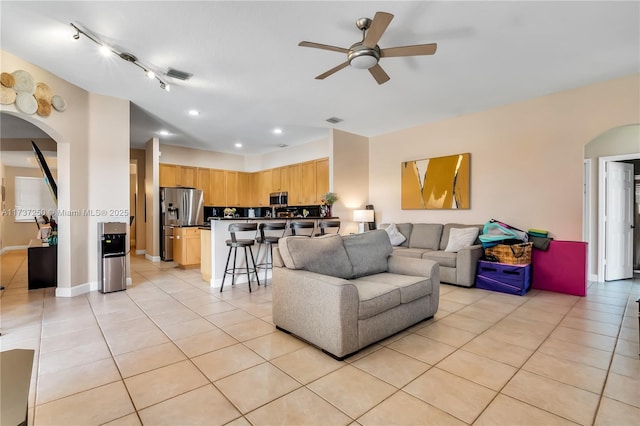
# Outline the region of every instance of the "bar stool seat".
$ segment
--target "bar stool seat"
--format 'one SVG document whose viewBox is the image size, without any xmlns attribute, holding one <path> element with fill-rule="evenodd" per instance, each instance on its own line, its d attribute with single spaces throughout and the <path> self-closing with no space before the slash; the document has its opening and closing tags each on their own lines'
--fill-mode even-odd
<svg viewBox="0 0 640 426">
<path fill-rule="evenodd" d="M 286 230 L 286 222 L 265 222 L 259 224 L 259 235 L 255 241 L 259 243 L 256 258 L 260 261 L 260 252 L 263 245 L 265 246 L 264 262 L 258 264 L 257 269 L 264 269 L 264 284 L 267 285 L 267 276 L 268 270 L 273 270 L 273 245 L 278 243 L 278 240 L 283 237 Z"/>
<path fill-rule="evenodd" d="M 257 228 L 257 223 L 231 223 L 228 228 L 231 238 L 225 242 L 229 249 L 220 291 L 221 293 L 223 289 L 225 280 L 227 275 L 232 275 L 232 285 L 235 285 L 236 275 L 241 273 L 242 270 L 246 271 L 248 282 L 249 290 L 251 293 L 251 274 L 255 274 L 256 282 L 260 285 L 255 259 L 252 251 L 252 247 L 255 242 L 254 238 L 249 239 L 238 238 L 236 233 L 251 232 L 256 232 Z M 237 249 L 243 247 L 245 258 L 245 268 L 236 267 Z M 233 267 L 229 269 L 229 263 L 232 252 L 234 253 Z M 251 259 L 251 265 L 249 261 Z"/>
<path fill-rule="evenodd" d="M 313 231 L 314 233 L 315 226 L 314 222 L 306 221 L 292 221 L 290 224 L 291 234 L 294 236 L 309 236 L 309 237 L 313 236 Z"/>
</svg>

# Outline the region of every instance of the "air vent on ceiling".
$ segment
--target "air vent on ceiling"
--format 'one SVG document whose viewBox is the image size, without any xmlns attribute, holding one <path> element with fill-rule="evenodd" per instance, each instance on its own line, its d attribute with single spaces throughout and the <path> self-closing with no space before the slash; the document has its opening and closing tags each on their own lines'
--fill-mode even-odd
<svg viewBox="0 0 640 426">
<path fill-rule="evenodd" d="M 171 68 L 169 68 L 166 75 L 173 78 L 185 81 L 191 78 L 194 75 L 189 73 Z"/>
<path fill-rule="evenodd" d="M 334 124 L 344 121 L 345 120 L 335 117 L 331 117 L 325 120 L 328 122 Z"/>
</svg>

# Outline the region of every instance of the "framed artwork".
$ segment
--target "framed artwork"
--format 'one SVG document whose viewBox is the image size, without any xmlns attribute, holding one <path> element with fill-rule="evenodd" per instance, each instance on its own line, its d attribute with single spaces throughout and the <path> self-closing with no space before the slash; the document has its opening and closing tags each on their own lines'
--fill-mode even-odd
<svg viewBox="0 0 640 426">
<path fill-rule="evenodd" d="M 403 162 L 401 166 L 401 209 L 470 209 L 470 152 L 449 156 Z"/>
</svg>

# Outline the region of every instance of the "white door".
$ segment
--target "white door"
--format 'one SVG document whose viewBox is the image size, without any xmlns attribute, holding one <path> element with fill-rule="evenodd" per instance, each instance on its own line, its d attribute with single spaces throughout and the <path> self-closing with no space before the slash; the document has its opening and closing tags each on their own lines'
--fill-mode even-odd
<svg viewBox="0 0 640 426">
<path fill-rule="evenodd" d="M 633 193 L 634 173 L 633 164 L 631 164 L 610 161 L 606 163 L 605 206 L 605 281 L 632 278 L 633 274 L 632 258 L 633 254 Z"/>
</svg>

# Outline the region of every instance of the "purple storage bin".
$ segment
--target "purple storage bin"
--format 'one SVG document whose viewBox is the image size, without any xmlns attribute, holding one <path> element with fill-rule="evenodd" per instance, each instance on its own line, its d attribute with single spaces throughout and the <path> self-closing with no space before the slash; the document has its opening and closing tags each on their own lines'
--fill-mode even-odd
<svg viewBox="0 0 640 426">
<path fill-rule="evenodd" d="M 518 295 L 524 295 L 530 287 L 531 283 L 531 265 L 514 265 L 484 261 L 479 261 L 477 277 L 476 278 L 476 287 L 478 288 Z"/>
</svg>

